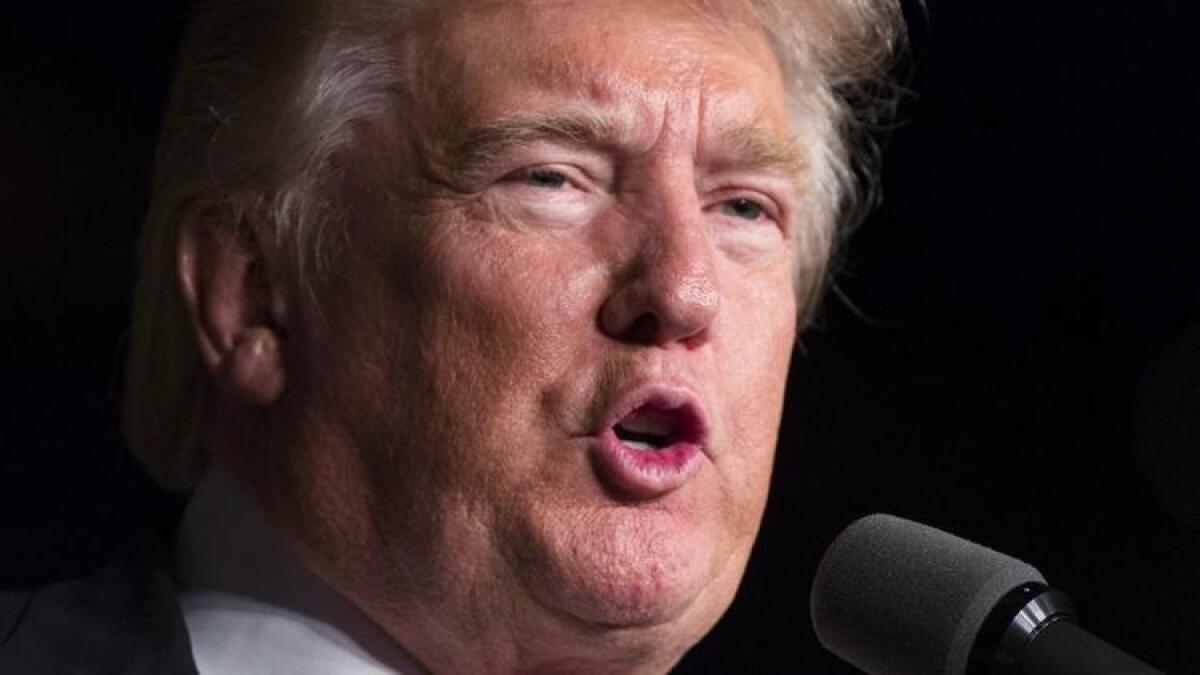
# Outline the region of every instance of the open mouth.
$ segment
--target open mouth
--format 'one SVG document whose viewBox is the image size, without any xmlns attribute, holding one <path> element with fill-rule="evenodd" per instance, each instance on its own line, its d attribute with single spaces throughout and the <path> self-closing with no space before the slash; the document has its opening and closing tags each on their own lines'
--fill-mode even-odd
<svg viewBox="0 0 1200 675">
<path fill-rule="evenodd" d="M 660 451 L 682 443 L 699 444 L 701 440 L 700 423 L 694 410 L 686 405 L 673 408 L 669 408 L 653 404 L 645 404 L 638 407 L 617 421 L 613 427 L 613 432 L 621 443 L 631 449 L 641 452 L 651 452 Z"/>
<path fill-rule="evenodd" d="M 709 433 L 704 409 L 695 395 L 686 389 L 663 386 L 645 386 L 631 392 L 613 407 L 605 425 L 596 434 L 591 459 L 602 483 L 623 499 L 644 500 L 654 499 L 683 487 L 702 469 Z"/>
<path fill-rule="evenodd" d="M 681 422 L 678 410 L 664 410 L 642 405 L 613 426 L 617 437 L 624 445 L 639 451 L 656 451 L 668 447 L 681 440 L 680 428 Z"/>
</svg>

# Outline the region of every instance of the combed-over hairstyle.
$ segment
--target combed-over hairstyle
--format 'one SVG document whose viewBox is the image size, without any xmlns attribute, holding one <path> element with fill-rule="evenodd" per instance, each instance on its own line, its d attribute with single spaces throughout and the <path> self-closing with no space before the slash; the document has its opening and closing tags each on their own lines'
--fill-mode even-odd
<svg viewBox="0 0 1200 675">
<path fill-rule="evenodd" d="M 339 160 L 351 159 L 361 130 L 389 113 L 405 83 L 403 51 L 397 43 L 408 20 L 417 12 L 463 0 L 199 0 L 180 58 L 156 158 L 152 198 L 142 231 L 125 404 L 125 434 L 133 450 L 156 480 L 170 489 L 189 489 L 206 466 L 199 423 L 205 376 L 177 274 L 178 229 L 182 219 L 200 217 L 217 226 L 239 227 L 252 209 L 263 216 L 293 288 L 313 288 L 347 224 L 332 189 Z M 751 0 L 788 79 L 794 126 L 810 152 L 816 188 L 811 221 L 801 228 L 801 306 L 811 313 L 839 235 L 860 218 L 871 196 L 877 155 L 868 133 L 892 102 L 887 74 L 904 34 L 898 0 Z M 718 4 L 722 0 L 690 0 L 699 4 Z"/>
</svg>

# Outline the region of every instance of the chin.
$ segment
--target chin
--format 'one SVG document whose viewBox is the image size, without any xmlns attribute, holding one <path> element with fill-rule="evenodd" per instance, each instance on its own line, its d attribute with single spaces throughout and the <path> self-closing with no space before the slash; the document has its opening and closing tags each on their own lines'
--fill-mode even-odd
<svg viewBox="0 0 1200 675">
<path fill-rule="evenodd" d="M 649 627 L 673 623 L 685 616 L 695 603 L 699 590 L 691 575 L 676 569 L 666 569 L 645 561 L 638 561 L 629 565 L 627 569 L 608 577 L 578 580 L 564 594 L 566 608 L 575 616 L 587 623 L 609 627 Z"/>
<path fill-rule="evenodd" d="M 668 513 L 646 511 L 643 507 L 620 507 L 589 518 L 567 532 L 559 532 L 550 546 L 542 547 L 538 562 L 525 570 L 536 570 L 538 579 L 527 580 L 542 588 L 535 589 L 549 606 L 588 626 L 608 628 L 690 627 L 701 635 L 721 614 L 732 595 L 732 589 L 718 588 L 728 575 L 717 573 L 717 539 L 710 531 L 682 525 Z"/>
</svg>

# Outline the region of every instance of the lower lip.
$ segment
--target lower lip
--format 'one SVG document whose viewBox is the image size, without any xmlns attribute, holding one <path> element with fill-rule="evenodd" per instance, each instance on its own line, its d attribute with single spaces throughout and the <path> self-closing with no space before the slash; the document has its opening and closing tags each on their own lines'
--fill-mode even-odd
<svg viewBox="0 0 1200 675">
<path fill-rule="evenodd" d="M 680 442 L 656 450 L 638 450 L 624 444 L 611 428 L 599 436 L 597 450 L 593 455 L 594 463 L 603 480 L 621 494 L 639 500 L 651 499 L 674 491 L 685 485 L 700 468 L 702 456 L 701 448 L 694 443 Z"/>
</svg>

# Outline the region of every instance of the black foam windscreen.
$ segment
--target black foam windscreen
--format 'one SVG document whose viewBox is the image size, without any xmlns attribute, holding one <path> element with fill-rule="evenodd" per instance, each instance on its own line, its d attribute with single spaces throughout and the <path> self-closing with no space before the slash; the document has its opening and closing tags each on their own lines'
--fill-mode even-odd
<svg viewBox="0 0 1200 675">
<path fill-rule="evenodd" d="M 871 675 L 960 675 L 965 671 L 973 643 L 983 623 L 997 603 L 1011 591 L 1027 583 L 1046 583 L 1034 567 L 1011 557 L 928 526 L 881 513 L 854 522 L 835 539 L 819 565 L 811 592 L 811 615 L 816 634 L 826 648 Z"/>
</svg>

